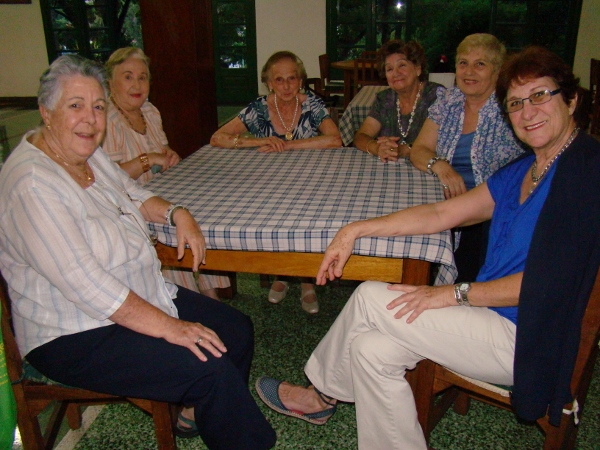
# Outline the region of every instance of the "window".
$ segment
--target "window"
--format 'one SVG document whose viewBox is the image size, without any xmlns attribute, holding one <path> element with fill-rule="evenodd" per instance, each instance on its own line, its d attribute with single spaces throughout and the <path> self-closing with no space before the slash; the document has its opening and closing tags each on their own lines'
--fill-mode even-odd
<svg viewBox="0 0 600 450">
<path fill-rule="evenodd" d="M 452 63 L 456 48 L 462 39 L 469 34 L 483 32 L 494 34 L 505 44 L 508 50 L 519 50 L 529 44 L 541 44 L 559 54 L 569 63 L 573 63 L 582 0 L 382 0 L 327 0 L 327 50 L 332 60 L 343 60 L 355 58 L 364 50 L 375 50 L 390 39 L 417 39 L 424 47 L 427 53 L 430 68 L 434 68 L 442 55 L 446 55 Z"/>
<path fill-rule="evenodd" d="M 76 53 L 88 58 L 104 62 L 115 49 L 130 45 L 142 47 L 141 27 L 138 0 L 41 0 L 40 3 L 45 32 L 49 60 L 52 61 L 62 54 Z"/>
</svg>

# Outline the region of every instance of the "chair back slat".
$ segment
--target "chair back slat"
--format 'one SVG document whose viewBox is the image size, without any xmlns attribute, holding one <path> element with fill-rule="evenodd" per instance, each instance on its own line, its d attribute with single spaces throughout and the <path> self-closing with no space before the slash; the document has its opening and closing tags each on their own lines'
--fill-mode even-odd
<svg viewBox="0 0 600 450">
<path fill-rule="evenodd" d="M 353 98 L 363 86 L 370 85 L 380 85 L 385 84 L 379 76 L 376 60 L 370 59 L 356 58 L 354 62 L 353 91 Z"/>
<path fill-rule="evenodd" d="M 22 371 L 22 359 L 17 345 L 12 327 L 11 306 L 6 283 L 3 276 L 0 273 L 0 300 L 2 311 L 1 325 L 3 341 L 7 363 L 7 370 L 11 382 L 17 381 L 21 377 Z"/>
</svg>

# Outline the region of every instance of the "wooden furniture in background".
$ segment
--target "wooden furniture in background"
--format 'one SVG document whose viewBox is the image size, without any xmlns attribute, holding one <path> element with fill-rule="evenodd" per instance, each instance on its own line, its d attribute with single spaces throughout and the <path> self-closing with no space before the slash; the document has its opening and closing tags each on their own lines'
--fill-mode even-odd
<svg viewBox="0 0 600 450">
<path fill-rule="evenodd" d="M 212 5 L 210 0 L 140 0 L 140 4 L 144 49 L 151 59 L 152 86 L 149 97 L 162 114 L 163 126 L 171 147 L 183 158 L 209 142 L 211 136 L 218 127 L 213 45 Z"/>
<path fill-rule="evenodd" d="M 12 384 L 17 407 L 17 421 L 24 450 L 37 450 L 52 449 L 63 419 L 66 414 L 70 429 L 80 429 L 82 422 L 80 405 L 102 404 L 128 401 L 152 416 L 159 450 L 175 450 L 177 447 L 173 430 L 174 421 L 176 417 L 174 407 L 167 403 L 136 398 L 127 398 L 76 388 L 40 383 L 22 379 L 22 361 L 11 326 L 10 305 L 4 278 L 0 274 L 0 301 L 2 310 L 1 325 L 8 375 Z M 51 404 L 55 405 L 43 434 L 37 416 Z"/>
<path fill-rule="evenodd" d="M 378 64 L 373 58 L 359 58 L 354 60 L 352 88 L 353 87 L 352 97 L 354 97 L 363 86 L 372 85 L 383 85 L 384 81 L 379 77 Z"/>
<path fill-rule="evenodd" d="M 511 410 L 509 391 L 490 384 L 464 377 L 428 360 L 424 360 L 417 365 L 418 375 L 414 391 L 420 423 L 427 439 L 435 426 L 453 403 L 455 412 L 465 415 L 468 410 L 470 398 L 474 398 L 489 404 L 505 409 Z M 600 272 L 599 272 L 583 318 L 579 350 L 571 382 L 571 390 L 578 407 L 577 416 L 581 417 L 599 348 L 600 330 Z M 560 427 L 549 425 L 547 416 L 536 421 L 545 435 L 544 449 L 574 449 L 578 430 L 572 414 L 563 413 Z M 564 411 L 572 411 L 573 403 L 565 405 Z M 437 394 L 441 394 L 441 398 L 436 400 Z"/>
<path fill-rule="evenodd" d="M 323 91 L 323 94 L 326 99 L 329 99 L 332 94 L 340 94 L 340 95 L 344 93 L 344 85 L 342 80 L 332 80 L 330 76 L 330 68 L 331 66 L 329 57 L 327 54 L 319 55 L 319 60 L 320 78 Z"/>
</svg>

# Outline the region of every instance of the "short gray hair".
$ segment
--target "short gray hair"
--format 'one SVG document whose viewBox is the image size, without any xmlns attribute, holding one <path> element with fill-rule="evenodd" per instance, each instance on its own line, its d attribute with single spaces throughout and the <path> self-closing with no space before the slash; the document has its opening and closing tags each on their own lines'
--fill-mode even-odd
<svg viewBox="0 0 600 450">
<path fill-rule="evenodd" d="M 106 98 L 108 98 L 109 90 L 106 72 L 102 65 L 76 54 L 60 55 L 40 77 L 40 86 L 38 92 L 38 105 L 42 106 L 48 110 L 53 111 L 62 94 L 64 80 L 76 76 L 81 76 L 93 78 L 98 81 L 104 91 Z"/>
</svg>

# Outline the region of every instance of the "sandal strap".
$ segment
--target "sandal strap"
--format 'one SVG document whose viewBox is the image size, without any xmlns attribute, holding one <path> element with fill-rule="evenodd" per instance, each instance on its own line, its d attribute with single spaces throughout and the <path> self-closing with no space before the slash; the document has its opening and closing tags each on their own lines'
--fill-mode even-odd
<svg viewBox="0 0 600 450">
<path fill-rule="evenodd" d="M 332 399 L 333 401 L 335 399 L 326 395 L 319 390 L 315 387 L 313 386 L 315 391 L 323 402 L 330 406 L 337 406 L 336 403 L 332 403 Z"/>
<path fill-rule="evenodd" d="M 316 294 L 314 290 L 312 289 L 308 290 L 303 290 L 302 293 L 301 297 L 302 299 L 306 297 L 307 296 L 311 295 L 315 295 L 316 298 Z"/>
<path fill-rule="evenodd" d="M 185 417 L 180 413 L 178 416 L 178 420 L 179 420 L 189 427 L 190 430 L 195 430 L 197 427 L 195 421 L 187 418 Z M 187 428 L 185 428 L 183 429 L 187 431 Z"/>
</svg>

